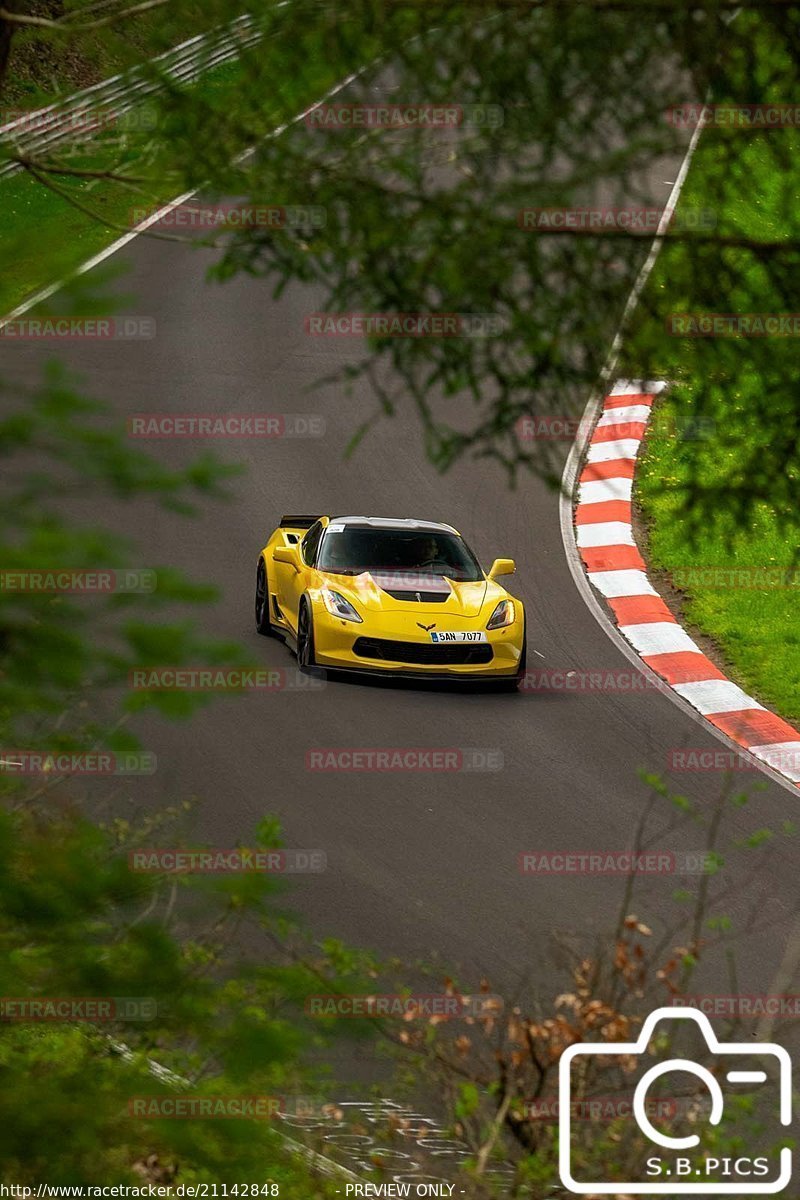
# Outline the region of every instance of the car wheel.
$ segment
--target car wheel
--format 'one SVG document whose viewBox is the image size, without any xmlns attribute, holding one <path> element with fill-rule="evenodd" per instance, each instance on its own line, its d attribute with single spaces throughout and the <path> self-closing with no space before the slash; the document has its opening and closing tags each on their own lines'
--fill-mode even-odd
<svg viewBox="0 0 800 1200">
<path fill-rule="evenodd" d="M 516 674 L 513 678 L 503 682 L 501 686 L 501 690 L 509 692 L 517 692 L 524 682 L 526 674 L 527 648 L 527 641 L 526 630 L 523 631 L 522 650 L 521 655 Z"/>
<path fill-rule="evenodd" d="M 262 556 L 259 560 L 257 572 L 255 599 L 255 620 L 257 632 L 264 636 L 274 636 L 274 630 L 270 621 L 269 604 L 269 586 L 266 565 Z"/>
<path fill-rule="evenodd" d="M 315 666 L 314 636 L 311 612 L 309 602 L 304 598 L 301 602 L 298 615 L 297 648 L 297 657 L 300 670 L 305 673 L 310 673 Z"/>
<path fill-rule="evenodd" d="M 523 633 L 522 650 L 516 678 L 516 687 L 517 689 L 524 683 L 526 675 L 527 651 L 527 637 L 526 628 L 524 628 Z"/>
</svg>

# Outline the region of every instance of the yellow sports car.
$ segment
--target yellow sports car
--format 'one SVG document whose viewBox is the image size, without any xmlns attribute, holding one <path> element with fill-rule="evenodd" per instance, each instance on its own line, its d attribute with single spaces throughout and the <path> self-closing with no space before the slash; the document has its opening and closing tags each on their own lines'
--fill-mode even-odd
<svg viewBox="0 0 800 1200">
<path fill-rule="evenodd" d="M 525 613 L 522 603 L 509 595 L 496 579 L 516 570 L 513 559 L 496 559 L 487 575 L 458 532 L 448 525 L 414 520 L 351 516 L 342 517 L 286 515 L 269 539 L 258 559 L 255 604 L 256 627 L 260 634 L 280 636 L 295 650 L 301 670 L 320 668 L 395 677 L 479 680 L 516 688 L 524 675 L 526 659 Z"/>
</svg>

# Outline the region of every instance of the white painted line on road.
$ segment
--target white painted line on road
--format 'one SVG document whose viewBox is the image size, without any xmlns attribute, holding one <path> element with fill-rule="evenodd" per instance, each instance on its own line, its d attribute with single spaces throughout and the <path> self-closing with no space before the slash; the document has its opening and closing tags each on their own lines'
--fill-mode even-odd
<svg viewBox="0 0 800 1200">
<path fill-rule="evenodd" d="M 87 273 L 114 255 L 166 215 L 189 199 L 198 195 L 202 189 L 196 188 L 181 195 L 165 204 L 156 212 L 81 265 L 70 274 L 39 290 L 0 320 L 0 331 L 9 323 L 49 298 L 74 279 Z M 370 67 L 366 66 L 353 73 L 335 85 L 323 96 L 294 117 L 271 132 L 269 138 L 278 137 L 289 128 L 302 120 L 311 112 L 351 83 Z M 254 151 L 248 150 L 236 161 L 242 161 Z"/>
<path fill-rule="evenodd" d="M 123 248 L 166 214 L 187 200 L 198 194 L 201 188 L 184 193 L 168 203 L 128 233 L 88 260 L 69 275 L 40 290 L 0 320 L 0 329 L 13 320 L 53 295 L 73 279 L 90 271 Z M 282 1134 L 289 1149 L 294 1153 L 298 1153 L 327 1174 L 334 1175 L 359 1183 L 361 1178 L 338 1163 Z M 278 136 L 290 126 L 301 120 L 316 107 L 338 93 L 369 67 L 364 67 L 337 84 L 320 99 L 288 122 L 276 129 L 270 136 Z M 172 1083 L 186 1084 L 185 1080 L 154 1060 L 148 1058 L 148 1066 L 152 1073 Z M 122 1043 L 117 1043 L 115 1049 L 124 1057 L 132 1056 L 130 1049 Z"/>
<path fill-rule="evenodd" d="M 588 401 L 562 475 L 559 509 L 561 533 L 566 559 L 575 584 L 592 616 L 625 657 L 636 666 L 653 686 L 664 694 L 691 719 L 727 747 L 748 750 L 748 742 L 757 744 L 762 753 L 752 758 L 761 771 L 796 798 L 796 784 L 791 773 L 778 771 L 769 765 L 767 751 L 799 736 L 786 722 L 764 710 L 756 710 L 756 717 L 762 717 L 768 740 L 746 732 L 746 722 L 736 719 L 737 713 L 721 715 L 719 724 L 710 722 L 673 686 L 665 691 L 662 677 L 643 660 L 625 636 L 632 634 L 644 647 L 648 635 L 642 625 L 618 628 L 592 588 L 577 545 L 573 515 L 573 502 L 582 462 L 609 462 L 619 458 L 637 458 L 640 440 L 592 443 L 592 434 L 607 397 L 630 396 L 632 405 L 635 397 L 659 395 L 667 385 L 666 381 L 613 380 L 627 322 L 646 286 L 661 249 L 663 235 L 675 210 L 702 132 L 702 123 L 697 123 L 666 204 L 650 250 L 630 292 L 598 386 Z M 693 653 L 698 649 L 685 634 L 690 643 L 689 652 Z"/>
<path fill-rule="evenodd" d="M 595 523 L 596 503 L 584 503 L 585 484 L 580 490 L 576 514 L 576 550 L 585 566 L 589 583 L 604 597 L 616 620 L 621 634 L 668 685 L 672 694 L 689 703 L 696 714 L 708 720 L 712 727 L 751 754 L 753 763 L 780 774 L 782 783 L 800 784 L 800 757 L 793 747 L 800 747 L 800 733 L 778 716 L 767 709 L 726 677 L 692 640 L 648 582 L 643 560 L 633 545 L 632 518 Z M 632 381 L 633 392 L 605 396 L 603 416 L 595 427 L 592 444 L 604 445 L 608 426 L 601 427 L 603 418 L 640 406 L 649 419 L 654 392 L 647 396 L 648 404 L 626 406 L 625 399 L 635 400 L 641 395 Z M 610 460 L 602 466 L 603 477 L 610 482 L 631 482 L 633 460 Z M 580 478 L 590 478 L 601 468 L 588 466 Z M 638 569 L 631 569 L 631 561 L 640 563 Z M 619 503 L 612 502 L 612 511 L 618 511 Z"/>
<path fill-rule="evenodd" d="M 116 253 L 163 217 L 188 199 L 196 195 L 197 191 L 189 191 L 169 202 L 133 229 L 81 265 L 71 274 L 42 289 L 14 309 L 6 316 L 0 319 L 0 331 L 10 322 L 22 315 L 57 292 L 70 281 L 90 271 Z"/>
</svg>

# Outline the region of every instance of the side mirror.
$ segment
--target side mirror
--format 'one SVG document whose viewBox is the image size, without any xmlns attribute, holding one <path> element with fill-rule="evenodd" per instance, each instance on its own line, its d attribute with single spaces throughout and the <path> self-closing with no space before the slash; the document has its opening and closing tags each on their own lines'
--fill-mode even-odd
<svg viewBox="0 0 800 1200">
<path fill-rule="evenodd" d="M 293 567 L 296 571 L 300 571 L 299 551 L 297 546 L 277 546 L 273 552 L 273 561 L 287 564 Z"/>
<path fill-rule="evenodd" d="M 509 558 L 499 558 L 494 560 L 491 568 L 488 574 L 489 579 L 494 579 L 500 576 L 506 575 L 514 573 L 516 569 L 516 565 L 514 560 Z"/>
</svg>

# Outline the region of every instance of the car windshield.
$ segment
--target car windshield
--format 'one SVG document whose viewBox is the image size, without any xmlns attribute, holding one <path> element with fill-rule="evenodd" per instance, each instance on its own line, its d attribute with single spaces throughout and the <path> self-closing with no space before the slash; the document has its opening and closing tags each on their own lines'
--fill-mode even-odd
<svg viewBox="0 0 800 1200">
<path fill-rule="evenodd" d="M 479 564 L 462 539 L 455 534 L 437 530 L 400 530 L 338 525 L 334 521 L 325 531 L 316 565 L 319 569 L 333 573 L 356 575 L 365 572 L 409 572 L 445 576 L 457 581 L 481 581 L 484 577 Z"/>
</svg>

